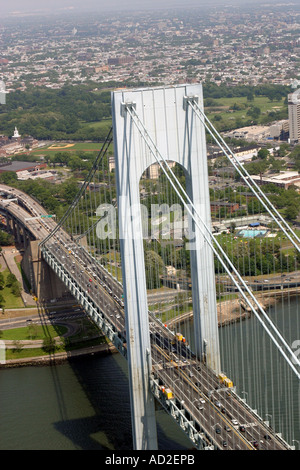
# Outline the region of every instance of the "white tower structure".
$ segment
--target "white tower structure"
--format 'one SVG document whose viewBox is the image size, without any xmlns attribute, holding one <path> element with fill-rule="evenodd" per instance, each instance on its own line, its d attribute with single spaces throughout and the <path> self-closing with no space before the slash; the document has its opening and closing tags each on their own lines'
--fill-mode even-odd
<svg viewBox="0 0 300 470">
<path fill-rule="evenodd" d="M 179 163 L 186 171 L 186 190 L 193 203 L 197 208 L 206 226 L 210 228 L 210 203 L 208 182 L 205 129 L 199 119 L 194 119 L 190 106 L 186 105 L 187 99 L 195 97 L 203 110 L 202 85 L 197 84 L 132 90 L 120 90 L 112 93 L 112 108 L 114 135 L 116 178 L 118 197 L 119 220 L 126 322 L 129 374 L 131 397 L 131 410 L 133 425 L 133 439 L 136 449 L 155 449 L 156 437 L 156 429 L 154 403 L 150 390 L 151 361 L 148 311 L 139 188 L 139 182 L 144 170 L 157 161 L 146 146 L 141 144 L 139 131 L 136 127 L 130 109 L 140 119 L 148 134 L 166 160 Z M 200 358 L 205 358 L 207 363 L 216 373 L 220 373 L 220 361 L 215 282 L 213 254 L 205 242 L 199 229 L 190 217 L 189 224 L 190 232 L 194 237 L 190 244 L 191 254 L 191 268 L 195 341 L 195 351 Z"/>
<path fill-rule="evenodd" d="M 291 143 L 295 143 L 300 142 L 300 89 L 298 89 L 292 93 L 288 95 L 288 105 L 289 125 L 289 137 Z"/>
<path fill-rule="evenodd" d="M 15 127 L 14 131 L 14 135 L 12 137 L 15 139 L 17 139 L 21 137 L 18 131 L 17 127 Z"/>
</svg>

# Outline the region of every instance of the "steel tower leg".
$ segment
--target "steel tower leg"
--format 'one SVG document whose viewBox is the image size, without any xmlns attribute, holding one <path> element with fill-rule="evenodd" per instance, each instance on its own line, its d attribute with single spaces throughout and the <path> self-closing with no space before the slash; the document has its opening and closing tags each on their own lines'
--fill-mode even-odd
<svg viewBox="0 0 300 470">
<path fill-rule="evenodd" d="M 199 227 L 189 214 L 190 251 L 193 305 L 194 331 L 195 351 L 199 358 L 205 361 L 209 367 L 217 373 L 221 372 L 217 311 L 214 260 L 212 250 L 204 238 Z M 187 168 L 188 174 L 186 178 L 186 191 L 198 214 L 206 227 L 211 228 L 211 217 L 209 187 L 205 131 L 204 127 L 201 123 L 199 128 L 195 127 L 195 120 L 198 120 L 190 107 L 186 105 L 186 98 L 184 98 L 184 108 L 186 112 L 186 135 L 189 148 L 187 152 L 189 156 Z M 202 93 L 195 97 L 202 105 Z M 192 155 L 198 155 L 198 158 L 192 158 Z"/>
<path fill-rule="evenodd" d="M 131 144 L 130 135 L 126 135 L 128 123 L 124 122 L 124 133 L 118 134 L 119 127 L 114 126 L 114 144 L 121 142 L 121 153 L 115 148 L 116 172 L 116 180 L 118 196 L 119 224 L 120 247 L 121 251 L 124 300 L 125 310 L 126 335 L 127 343 L 132 426 L 134 450 L 157 450 L 157 435 L 154 397 L 150 389 L 151 360 L 148 310 L 146 286 L 143 243 L 140 211 L 139 182 L 140 176 L 137 172 L 137 168 L 131 154 Z M 120 114 L 120 103 L 116 102 L 114 107 L 116 113 Z M 126 121 L 126 114 L 123 119 Z"/>
</svg>

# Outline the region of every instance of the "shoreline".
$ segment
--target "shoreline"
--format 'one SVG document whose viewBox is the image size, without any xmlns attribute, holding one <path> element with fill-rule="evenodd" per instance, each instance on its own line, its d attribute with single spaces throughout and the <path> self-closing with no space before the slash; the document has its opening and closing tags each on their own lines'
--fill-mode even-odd
<svg viewBox="0 0 300 470">
<path fill-rule="evenodd" d="M 40 366 L 61 364 L 74 359 L 87 356 L 116 354 L 118 351 L 111 342 L 100 345 L 88 347 L 72 351 L 60 353 L 54 353 L 49 355 L 7 360 L 4 364 L 0 363 L 0 369 L 14 368 L 28 366 Z M 218 326 L 219 328 L 230 324 L 245 320 L 253 314 L 249 306 L 245 306 L 243 299 L 234 299 L 221 302 L 217 304 Z M 257 294 L 256 298 L 263 309 L 272 307 L 281 300 L 286 300 L 288 297 L 293 298 L 300 294 L 297 288 L 282 291 L 275 291 L 269 292 L 266 300 L 266 294 L 261 293 Z M 181 324 L 186 320 L 192 318 L 194 312 L 189 312 L 167 322 L 168 329 Z M 260 302 L 263 298 L 264 302 Z"/>
<path fill-rule="evenodd" d="M 102 355 L 116 354 L 118 351 L 112 343 L 107 343 L 96 346 L 92 346 L 72 351 L 58 353 L 54 353 L 50 355 L 32 357 L 16 359 L 12 359 L 8 360 L 3 364 L 0 363 L 0 370 L 4 369 L 13 368 L 23 367 L 28 366 L 45 366 L 62 364 L 71 360 L 74 359 L 87 356 Z"/>
<path fill-rule="evenodd" d="M 245 305 L 244 299 L 233 299 L 229 300 L 226 300 L 217 304 L 218 328 L 234 323 L 245 320 L 253 315 L 251 308 Z M 256 298 L 261 307 L 265 310 L 288 298 L 294 299 L 300 293 L 298 289 L 292 288 L 290 289 L 271 291 L 267 293 L 257 293 Z M 174 327 L 193 317 L 193 312 L 191 311 L 166 322 L 168 328 Z"/>
</svg>

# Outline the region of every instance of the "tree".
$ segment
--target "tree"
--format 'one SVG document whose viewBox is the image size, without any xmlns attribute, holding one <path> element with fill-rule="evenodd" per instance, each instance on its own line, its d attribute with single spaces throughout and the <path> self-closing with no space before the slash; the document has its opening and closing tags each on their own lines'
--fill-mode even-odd
<svg viewBox="0 0 300 470">
<path fill-rule="evenodd" d="M 45 337 L 43 340 L 43 344 L 42 348 L 47 352 L 49 353 L 54 352 L 56 348 L 56 344 L 54 339 L 50 337 Z"/>
<path fill-rule="evenodd" d="M 78 185 L 76 181 L 67 181 L 62 185 L 61 192 L 62 197 L 65 199 L 68 204 L 71 204 L 73 201 L 78 192 Z"/>
<path fill-rule="evenodd" d="M 285 161 L 280 160 L 273 158 L 275 157 L 270 157 L 269 161 L 271 164 L 271 170 L 276 172 L 280 172 L 280 171 L 285 169 L 286 165 L 285 166 Z"/>
<path fill-rule="evenodd" d="M 16 277 L 13 273 L 9 273 L 6 280 L 6 285 L 7 287 L 11 287 L 16 283 L 18 282 Z"/>
<path fill-rule="evenodd" d="M 145 265 L 146 277 L 147 289 L 154 289 L 160 287 L 160 275 L 164 274 L 164 263 L 162 259 L 159 254 L 152 250 L 148 250 L 145 254 Z"/>
<path fill-rule="evenodd" d="M 256 106 L 252 106 L 247 112 L 247 115 L 251 116 L 254 119 L 258 119 L 261 113 L 261 112 L 260 108 Z"/>
<path fill-rule="evenodd" d="M 17 297 L 21 295 L 21 287 L 19 282 L 17 280 L 11 287 L 11 291 L 13 294 L 13 295 Z"/>
<path fill-rule="evenodd" d="M 300 263 L 300 253 L 299 251 L 295 249 L 294 252 L 296 260 L 297 266 L 296 270 L 297 269 L 299 269 Z"/>
<path fill-rule="evenodd" d="M 14 239 L 12 235 L 1 230 L 0 231 L 0 245 L 3 246 L 9 246 L 13 244 L 14 240 Z"/>
<path fill-rule="evenodd" d="M 17 175 L 16 173 L 12 171 L 7 171 L 9 172 L 2 173 L 0 177 L 0 181 L 5 184 L 12 185 L 17 181 Z"/>
<path fill-rule="evenodd" d="M 5 285 L 5 280 L 3 274 L 4 273 L 0 273 L 0 289 L 3 289 Z"/>
<path fill-rule="evenodd" d="M 266 171 L 268 167 L 268 162 L 265 160 L 261 160 L 263 161 L 256 162 L 252 162 L 246 165 L 247 171 L 251 174 L 262 174 Z"/>
<path fill-rule="evenodd" d="M 295 220 L 297 217 L 299 213 L 299 208 L 292 204 L 291 204 L 287 206 L 285 210 L 285 217 L 290 220 Z"/>
<path fill-rule="evenodd" d="M 269 151 L 265 148 L 263 148 L 258 151 L 257 155 L 259 159 L 266 160 L 270 154 L 269 155 Z"/>
<path fill-rule="evenodd" d="M 289 144 L 285 143 L 284 143 L 282 144 L 281 144 L 277 152 L 278 157 L 284 157 L 287 153 L 289 149 Z"/>
<path fill-rule="evenodd" d="M 20 352 L 22 350 L 23 346 L 22 342 L 19 340 L 14 340 L 13 344 L 14 346 L 14 348 L 16 352 Z"/>
<path fill-rule="evenodd" d="M 32 338 L 36 338 L 37 336 L 37 325 L 35 324 L 31 324 L 29 325 L 28 326 L 28 335 L 32 340 Z"/>
</svg>

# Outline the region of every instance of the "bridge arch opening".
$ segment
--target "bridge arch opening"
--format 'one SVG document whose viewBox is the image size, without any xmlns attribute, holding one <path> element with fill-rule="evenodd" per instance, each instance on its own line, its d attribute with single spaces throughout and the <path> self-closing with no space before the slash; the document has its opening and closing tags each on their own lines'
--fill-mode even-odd
<svg viewBox="0 0 300 470">
<path fill-rule="evenodd" d="M 188 214 L 178 196 L 168 183 L 166 176 L 158 164 L 153 164 L 145 170 L 139 182 L 141 211 L 143 230 L 143 240 L 147 293 L 149 310 L 154 313 L 155 317 L 176 333 L 181 333 L 187 345 L 191 343 L 190 320 L 193 314 L 192 287 L 190 257 L 189 242 L 193 241 L 189 235 Z M 168 161 L 169 166 L 185 188 L 187 173 L 184 167 L 178 163 L 172 161 Z"/>
</svg>

